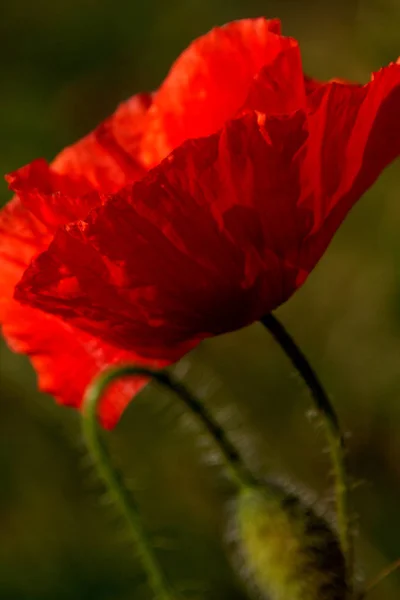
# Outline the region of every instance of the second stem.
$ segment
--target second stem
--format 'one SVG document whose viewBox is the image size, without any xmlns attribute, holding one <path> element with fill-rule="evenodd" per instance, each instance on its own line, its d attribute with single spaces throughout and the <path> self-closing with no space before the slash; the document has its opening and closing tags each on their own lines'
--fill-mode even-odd
<svg viewBox="0 0 400 600">
<path fill-rule="evenodd" d="M 328 443 L 334 471 L 336 499 L 336 507 L 339 535 L 342 550 L 346 559 L 349 584 L 352 580 L 353 546 L 349 513 L 349 486 L 345 442 L 340 427 L 338 417 L 319 379 L 304 354 L 290 335 L 274 315 L 269 314 L 261 319 L 261 323 L 265 326 L 283 350 L 308 387 L 318 412 L 323 416 Z"/>
</svg>

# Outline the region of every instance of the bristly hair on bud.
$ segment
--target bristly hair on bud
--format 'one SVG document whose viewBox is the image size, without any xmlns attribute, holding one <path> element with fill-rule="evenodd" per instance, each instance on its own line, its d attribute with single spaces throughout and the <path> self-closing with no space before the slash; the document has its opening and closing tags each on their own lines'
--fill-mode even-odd
<svg viewBox="0 0 400 600">
<path fill-rule="evenodd" d="M 320 516 L 302 499 L 298 495 L 275 484 L 269 484 L 258 487 L 248 487 L 239 492 L 234 509 L 236 540 L 241 562 L 242 571 L 261 597 L 271 600 L 347 600 L 350 594 L 346 579 L 346 565 L 338 539 L 326 521 Z"/>
</svg>

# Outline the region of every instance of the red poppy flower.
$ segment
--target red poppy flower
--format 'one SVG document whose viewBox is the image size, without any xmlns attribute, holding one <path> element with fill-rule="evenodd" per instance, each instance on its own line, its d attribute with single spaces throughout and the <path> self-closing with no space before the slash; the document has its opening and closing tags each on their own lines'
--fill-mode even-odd
<svg viewBox="0 0 400 600">
<path fill-rule="evenodd" d="M 0 216 L 0 319 L 12 348 L 31 356 L 42 387 L 65 404 L 79 406 L 84 389 L 93 376 L 107 365 L 130 361 L 161 366 L 176 360 L 206 337 L 233 330 L 253 322 L 287 300 L 304 281 L 322 255 L 347 212 L 390 162 L 400 154 L 400 63 L 394 63 L 375 74 L 367 85 L 314 81 L 303 75 L 298 44 L 294 39 L 281 36 L 279 21 L 260 19 L 233 22 L 196 40 L 177 60 L 160 89 L 152 96 L 137 96 L 120 106 L 116 113 L 80 142 L 62 152 L 50 166 L 40 159 L 8 176 L 10 187 L 17 194 Z M 105 426 L 113 426 L 140 382 L 127 382 L 112 390 L 102 403 L 101 414 Z"/>
</svg>

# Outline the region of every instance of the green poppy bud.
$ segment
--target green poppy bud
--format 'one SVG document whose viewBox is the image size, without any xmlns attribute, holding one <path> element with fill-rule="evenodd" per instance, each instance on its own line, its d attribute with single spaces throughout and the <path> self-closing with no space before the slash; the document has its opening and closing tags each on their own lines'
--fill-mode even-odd
<svg viewBox="0 0 400 600">
<path fill-rule="evenodd" d="M 267 487 L 247 488 L 240 492 L 235 509 L 235 524 L 238 546 L 242 565 L 259 592 L 270 600 L 345 600 L 348 596 L 345 561 L 336 536 L 324 519 L 319 516 L 295 494 L 273 485 Z"/>
</svg>

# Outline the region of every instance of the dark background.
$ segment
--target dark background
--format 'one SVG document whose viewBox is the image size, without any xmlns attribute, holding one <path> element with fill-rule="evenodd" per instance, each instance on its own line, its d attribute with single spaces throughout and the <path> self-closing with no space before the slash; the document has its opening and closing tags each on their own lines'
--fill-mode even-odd
<svg viewBox="0 0 400 600">
<path fill-rule="evenodd" d="M 400 56 L 400 3 L 396 0 L 378 0 L 331 2 L 215 0 L 124 1 L 120 0 L 16 0 L 0 3 L 0 171 L 6 173 L 41 155 L 50 160 L 63 147 L 88 131 L 124 98 L 140 90 L 156 89 L 177 54 L 195 37 L 218 24 L 240 17 L 265 15 L 282 17 L 284 32 L 300 39 L 305 69 L 314 76 L 347 78 L 366 82 L 370 72 Z M 307 284 L 278 312 L 310 358 L 330 392 L 349 437 L 351 470 L 360 484 L 352 495 L 359 522 L 357 553 L 360 569 L 369 577 L 400 554 L 400 175 L 397 161 L 352 212 Z M 79 414 L 58 406 L 36 391 L 35 377 L 27 359 L 10 353 L 3 343 L 0 348 L 0 600 L 150 599 L 132 549 L 111 510 L 100 503 L 101 488 L 84 462 Z M 149 386 L 132 405 L 109 437 L 117 462 L 133 483 L 149 529 L 154 533 L 162 562 L 171 579 L 194 597 L 231 600 L 245 597 L 227 557 L 224 535 L 232 489 L 218 464 L 218 455 L 173 399 Z M 256 472 L 298 482 L 326 502 L 332 493 L 322 431 L 305 416 L 311 402 L 280 351 L 257 323 L 248 329 L 208 341 L 179 364 L 176 371 L 187 380 L 232 433 Z M 397 573 L 369 598 L 392 600 L 400 598 L 400 577 Z M 5 183 L 0 187 L 0 204 L 10 199 Z"/>
</svg>

